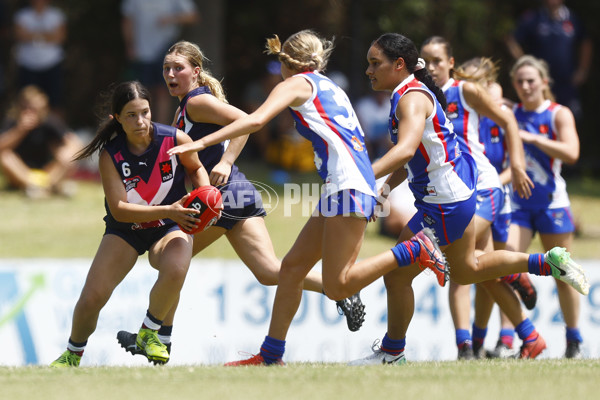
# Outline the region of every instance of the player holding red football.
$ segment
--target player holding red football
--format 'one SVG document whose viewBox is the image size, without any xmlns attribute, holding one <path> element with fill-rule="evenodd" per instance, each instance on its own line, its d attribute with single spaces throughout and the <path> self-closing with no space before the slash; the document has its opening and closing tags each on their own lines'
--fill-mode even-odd
<svg viewBox="0 0 600 400">
<path fill-rule="evenodd" d="M 186 172 L 195 187 L 209 185 L 209 177 L 195 152 L 177 157 L 167 155 L 167 150 L 178 144 L 191 142 L 190 137 L 176 128 L 151 122 L 149 92 L 138 82 L 126 82 L 118 85 L 111 91 L 109 117 L 99 127 L 93 140 L 76 157 L 81 160 L 99 151 L 99 165 L 105 197 L 106 229 L 74 311 L 71 332 L 66 351 L 52 363 L 52 367 L 75 367 L 79 365 L 88 338 L 95 330 L 100 311 L 109 299 L 113 291 L 133 267 L 139 256 L 148 251 L 150 264 L 159 271 L 158 278 L 151 291 L 148 310 L 136 340 L 149 359 L 157 363 L 166 363 L 170 355 L 157 336 L 162 321 L 176 302 L 188 270 L 192 254 L 192 236 L 182 232 L 178 225 L 188 230 L 199 229 L 196 209 L 182 206 L 189 196 L 186 192 L 184 177 Z"/>
<path fill-rule="evenodd" d="M 282 261 L 276 256 L 263 216 L 267 215 L 260 202 L 261 197 L 254 186 L 234 163 L 244 147 L 249 136 L 245 135 L 234 139 L 215 144 L 197 153 L 209 173 L 211 184 L 219 187 L 225 200 L 223 214 L 214 227 L 194 234 L 193 255 L 197 254 L 224 235 L 245 264 L 262 285 L 277 285 Z M 204 56 L 200 48 L 191 42 L 179 41 L 168 50 L 164 60 L 163 76 L 171 95 L 179 98 L 180 104 L 176 112 L 174 123 L 195 141 L 246 115 L 246 113 L 227 103 L 221 83 L 203 68 Z M 358 330 L 364 321 L 364 307 L 357 293 L 349 298 L 336 302 L 339 312 L 346 316 L 348 327 L 352 332 Z M 117 338 L 122 347 L 133 354 L 144 354 L 135 344 L 135 334 L 125 331 L 119 331 Z M 323 293 L 322 274 L 312 270 L 304 280 L 303 289 Z M 159 329 L 159 337 L 170 349 L 175 307 Z M 242 199 L 238 204 L 232 204 L 230 199 Z"/>
</svg>

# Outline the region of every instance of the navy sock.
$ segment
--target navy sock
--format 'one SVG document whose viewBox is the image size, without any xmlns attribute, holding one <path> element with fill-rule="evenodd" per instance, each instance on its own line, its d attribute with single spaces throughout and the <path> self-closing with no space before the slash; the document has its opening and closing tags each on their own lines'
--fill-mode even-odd
<svg viewBox="0 0 600 400">
<path fill-rule="evenodd" d="M 473 324 L 472 327 L 472 332 L 473 342 L 476 342 L 480 344 L 484 344 L 483 343 L 487 334 L 487 327 L 485 328 L 480 328 Z"/>
<path fill-rule="evenodd" d="M 393 339 L 389 338 L 388 334 L 386 333 L 382 341 L 381 350 L 389 354 L 396 356 L 400 354 L 404 351 L 405 345 L 405 338 L 398 340 Z"/>
<path fill-rule="evenodd" d="M 162 325 L 162 320 L 160 320 L 153 316 L 148 310 L 142 324 L 142 328 L 145 329 L 150 329 L 156 331 L 158 331 Z"/>
<path fill-rule="evenodd" d="M 171 343 L 171 338 L 173 327 L 174 326 L 167 326 L 163 325 L 159 328 L 158 333 L 158 337 L 161 342 L 166 345 Z"/>
<path fill-rule="evenodd" d="M 520 323 L 520 324 L 515 327 L 515 330 L 517 334 L 521 340 L 526 341 L 535 330 L 535 328 L 532 322 L 527 318 Z"/>
<path fill-rule="evenodd" d="M 468 341 L 470 342 L 471 340 L 471 336 L 469 331 L 465 329 L 456 329 L 456 342 L 457 346 L 459 346 L 464 343 Z"/>
<path fill-rule="evenodd" d="M 400 267 L 410 265 L 416 262 L 416 261 L 421 249 L 420 244 L 416 241 L 408 240 L 403 242 L 399 243 L 391 249 L 395 257 L 397 262 Z"/>
<path fill-rule="evenodd" d="M 266 364 L 271 364 L 276 362 L 281 359 L 284 353 L 285 349 L 285 341 L 280 340 L 273 338 L 269 336 L 266 336 L 260 350 L 260 353 L 264 360 Z"/>
<path fill-rule="evenodd" d="M 87 344 L 87 340 L 83 342 L 75 342 L 70 339 L 72 338 L 69 338 L 67 348 L 69 351 L 81 357 L 82 356 L 84 351 Z"/>
<path fill-rule="evenodd" d="M 158 333 L 160 335 L 167 336 L 171 336 L 172 334 L 173 326 L 167 326 L 163 325 L 159 328 Z"/>
<path fill-rule="evenodd" d="M 534 254 L 529 255 L 528 264 L 528 269 L 529 273 L 540 276 L 544 276 L 551 275 L 551 267 L 545 263 L 545 254 L 540 253 Z"/>
<path fill-rule="evenodd" d="M 571 328 L 567 327 L 566 330 L 566 338 L 568 342 L 577 342 L 581 343 L 583 341 L 582 337 L 578 328 Z"/>
</svg>

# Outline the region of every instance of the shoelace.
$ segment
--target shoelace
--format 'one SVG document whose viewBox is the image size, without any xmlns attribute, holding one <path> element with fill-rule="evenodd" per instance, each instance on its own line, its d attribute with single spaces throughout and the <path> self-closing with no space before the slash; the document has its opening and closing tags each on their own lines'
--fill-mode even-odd
<svg viewBox="0 0 600 400">
<path fill-rule="evenodd" d="M 62 364 L 63 363 L 70 365 L 76 365 L 77 363 L 77 355 L 69 351 L 65 354 L 61 355 L 61 356 L 59 360 Z"/>
<path fill-rule="evenodd" d="M 377 353 L 382 351 L 381 348 L 380 341 L 381 343 L 380 339 L 375 339 L 375 340 L 372 345 L 371 348 L 374 353 Z"/>
<path fill-rule="evenodd" d="M 146 337 L 146 345 L 156 345 L 160 347 L 166 347 L 158 338 L 156 334 L 151 334 Z"/>
</svg>

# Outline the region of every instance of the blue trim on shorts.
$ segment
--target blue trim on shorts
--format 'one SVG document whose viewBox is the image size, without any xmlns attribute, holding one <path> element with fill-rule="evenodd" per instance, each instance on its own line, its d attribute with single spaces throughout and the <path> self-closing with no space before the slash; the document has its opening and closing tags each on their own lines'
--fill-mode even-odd
<svg viewBox="0 0 600 400">
<path fill-rule="evenodd" d="M 447 245 L 459 239 L 463 236 L 465 230 L 475 215 L 477 198 L 475 190 L 469 199 L 459 202 L 444 204 L 435 204 L 423 202 L 422 200 L 416 199 L 415 204 L 417 212 L 407 224 L 414 234 L 426 227 L 433 229 L 439 240 L 439 246 Z"/>
</svg>

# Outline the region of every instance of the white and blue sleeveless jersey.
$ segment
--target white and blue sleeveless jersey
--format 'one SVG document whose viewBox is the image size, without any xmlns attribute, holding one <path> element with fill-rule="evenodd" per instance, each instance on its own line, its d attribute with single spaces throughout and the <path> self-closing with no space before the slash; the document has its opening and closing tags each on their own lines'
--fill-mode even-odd
<svg viewBox="0 0 600 400">
<path fill-rule="evenodd" d="M 524 143 L 527 173 L 533 181 L 535 186 L 532 190 L 532 196 L 528 199 L 523 199 L 513 195 L 513 209 L 524 209 L 561 208 L 571 206 L 566 189 L 566 184 L 561 174 L 562 161 L 548 155 L 533 144 Z M 555 117 L 557 112 L 562 106 L 547 99 L 538 109 L 531 111 L 525 110 L 521 104 L 516 104 L 513 110 L 520 129 L 557 141 L 557 133 L 555 125 Z"/>
<path fill-rule="evenodd" d="M 464 98 L 463 91 L 464 81 L 458 81 L 451 78 L 442 88 L 447 101 L 446 115 L 451 121 L 454 127 L 454 130 L 459 139 L 461 150 L 470 154 L 476 162 L 479 173 L 477 183 L 477 190 L 502 187 L 497 171 L 491 164 L 485 153 L 486 150 L 480 140 L 479 133 L 479 114 L 472 108 L 467 103 Z"/>
<path fill-rule="evenodd" d="M 328 78 L 315 71 L 295 75 L 304 77 L 313 88 L 311 97 L 303 104 L 297 107 L 290 107 L 298 132 L 312 143 L 314 154 L 314 162 L 320 177 L 324 180 L 322 192 L 326 197 L 344 189 L 355 189 L 367 195 L 375 196 L 375 180 L 370 161 L 364 141 L 364 134 L 350 102 L 345 92 L 336 84 Z"/>
<path fill-rule="evenodd" d="M 498 173 L 500 173 L 509 166 L 508 154 L 506 144 L 504 130 L 496 123 L 492 120 L 484 116 L 480 116 L 479 133 L 480 140 L 485 149 L 485 154 Z M 508 109 L 504 104 L 500 107 L 506 110 Z"/>
<path fill-rule="evenodd" d="M 434 103 L 434 108 L 431 114 L 427 118 L 420 145 L 412 158 L 405 166 L 408 172 L 409 187 L 416 198 L 432 204 L 444 204 L 453 203 L 469 199 L 473 193 L 476 185 L 477 169 L 474 161 L 470 155 L 461 152 L 459 142 L 451 124 L 434 94 L 412 74 L 397 86 L 391 95 L 391 107 L 389 125 L 390 136 L 393 143 L 397 145 L 398 137 L 398 119 L 396 115 L 396 109 L 399 102 L 404 95 L 410 91 L 416 90 L 424 92 L 430 96 Z"/>
</svg>

